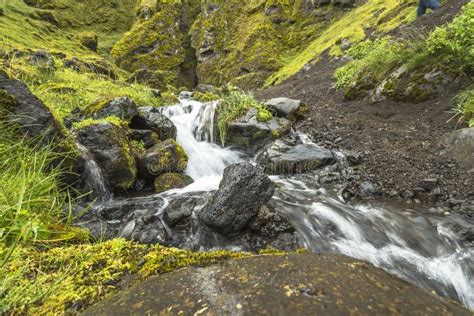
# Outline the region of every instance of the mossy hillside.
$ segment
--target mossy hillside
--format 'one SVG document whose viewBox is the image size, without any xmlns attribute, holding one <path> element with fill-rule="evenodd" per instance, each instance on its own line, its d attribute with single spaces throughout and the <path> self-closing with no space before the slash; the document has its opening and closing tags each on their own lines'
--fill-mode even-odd
<svg viewBox="0 0 474 316">
<path fill-rule="evenodd" d="M 396 0 L 368 0 L 368 1 L 352 10 L 335 20 L 313 41 L 301 52 L 288 61 L 280 70 L 269 77 L 264 84 L 271 85 L 280 83 L 291 76 L 295 74 L 307 64 L 311 62 L 317 62 L 319 57 L 324 51 L 329 50 L 329 54 L 333 56 L 342 54 L 339 43 L 342 39 L 346 38 L 355 43 L 363 40 L 366 36 L 366 31 L 370 29 L 376 34 L 384 34 L 394 29 L 400 25 L 409 23 L 415 19 L 415 15 L 417 2 L 413 1 L 406 3 L 401 3 Z"/>
<path fill-rule="evenodd" d="M 263 84 L 264 79 L 284 65 L 285 60 L 297 52 L 318 35 L 328 19 L 328 15 L 338 15 L 339 11 L 328 7 L 307 11 L 302 6 L 302 1 L 281 1 L 269 0 L 249 1 L 243 2 L 235 0 L 231 1 L 217 1 L 217 10 L 209 11 L 207 4 L 203 2 L 201 12 L 191 30 L 192 43 L 197 52 L 199 60 L 197 71 L 200 82 L 220 85 L 230 82 L 245 89 L 255 88 Z"/>
<path fill-rule="evenodd" d="M 4 269 L 7 273 L 2 275 L 0 294 L 3 298 L 1 306 L 2 312 L 19 313 L 26 313 L 38 315 L 63 314 L 69 312 L 76 312 L 95 302 L 120 288 L 120 281 L 131 274 L 136 281 L 155 274 L 166 273 L 184 267 L 192 265 L 205 266 L 223 260 L 248 256 L 247 254 L 224 251 L 217 251 L 204 253 L 168 248 L 159 245 L 151 246 L 142 245 L 122 239 L 118 239 L 95 244 L 82 244 L 50 249 L 43 252 L 30 248 L 25 248 L 15 251 L 11 260 Z"/>
<path fill-rule="evenodd" d="M 133 12 L 136 10 L 137 0 L 92 0 L 84 1 L 62 0 L 26 0 L 32 7 L 46 10 L 52 14 L 57 22 L 62 31 L 66 30 L 72 34 L 76 34 L 85 31 L 97 33 L 99 40 L 99 50 L 103 53 L 108 53 L 113 45 L 125 32 L 129 30 L 135 19 Z"/>
<path fill-rule="evenodd" d="M 9 67 L 5 69 L 13 77 L 24 81 L 32 92 L 44 102 L 52 111 L 57 116 L 60 121 L 69 115 L 71 111 L 77 108 L 84 110 L 92 103 L 100 99 L 106 99 L 118 96 L 127 96 L 134 100 L 138 106 L 161 106 L 164 100 L 156 97 L 151 89 L 141 84 L 129 83 L 120 80 L 113 80 L 109 77 L 94 73 L 88 72 L 77 71 L 64 67 L 62 59 L 54 57 L 55 69 L 46 69 L 32 65 L 29 61 L 29 56 L 12 58 L 9 63 Z"/>
</svg>

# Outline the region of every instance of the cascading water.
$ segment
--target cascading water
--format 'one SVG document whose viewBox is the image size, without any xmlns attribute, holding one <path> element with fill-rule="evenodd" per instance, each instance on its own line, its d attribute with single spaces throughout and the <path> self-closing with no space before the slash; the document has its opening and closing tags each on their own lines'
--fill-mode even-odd
<svg viewBox="0 0 474 316">
<path fill-rule="evenodd" d="M 474 309 L 474 250 L 461 243 L 450 225 L 455 219 L 416 211 L 408 210 L 401 206 L 396 207 L 388 205 L 349 205 L 328 189 L 313 187 L 311 182 L 286 176 L 274 176 L 273 180 L 278 184 L 275 194 L 270 203 L 275 209 L 285 216 L 297 231 L 302 246 L 314 252 L 335 252 L 368 261 L 428 290 L 459 300 L 470 309 Z M 214 122 L 216 103 L 205 104 L 185 98 L 179 105 L 163 108 L 162 113 L 172 120 L 177 128 L 177 140 L 187 153 L 189 160 L 185 173 L 192 177 L 195 182 L 186 188 L 174 190 L 146 198 L 136 204 L 146 205 L 151 204 L 156 215 L 161 215 L 164 208 L 172 201 L 182 196 L 193 194 L 202 197 L 217 189 L 225 167 L 243 159 L 241 154 L 228 148 L 223 148 L 214 143 Z M 468 227 L 473 224 L 457 218 L 457 225 Z M 126 226 L 126 233 L 131 234 L 135 226 L 135 221 Z M 217 246 L 215 242 L 211 242 L 207 245 L 201 245 L 203 249 Z M 197 203 L 193 212 L 198 211 L 204 204 Z M 162 200 L 161 207 L 156 210 L 158 198 Z M 306 137 L 302 136 L 302 142 L 311 142 Z M 194 242 L 200 238 L 190 237 Z"/>
<path fill-rule="evenodd" d="M 91 192 L 96 199 L 101 202 L 104 202 L 110 199 L 112 195 L 108 188 L 101 169 L 93 158 L 88 149 L 79 143 L 75 143 L 77 147 L 81 153 L 82 158 L 85 162 L 84 171 L 83 176 L 84 186 L 87 190 Z"/>
</svg>

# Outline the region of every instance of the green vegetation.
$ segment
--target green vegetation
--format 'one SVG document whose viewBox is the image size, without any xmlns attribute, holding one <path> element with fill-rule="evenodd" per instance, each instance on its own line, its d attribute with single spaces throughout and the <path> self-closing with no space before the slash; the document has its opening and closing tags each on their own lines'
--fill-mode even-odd
<svg viewBox="0 0 474 316">
<path fill-rule="evenodd" d="M 23 248 L 15 251 L 10 261 L 4 269 L 5 273 L 0 281 L 0 296 L 2 300 L 0 310 L 4 313 L 25 313 L 39 315 L 61 314 L 78 311 L 117 289 L 121 281 L 125 276 L 130 275 L 136 280 L 156 274 L 171 272 L 176 269 L 192 265 L 204 266 L 226 259 L 244 257 L 248 254 L 220 251 L 202 253 L 163 247 L 158 245 L 152 246 L 141 245 L 122 239 L 117 239 L 95 244 L 82 244 L 65 247 L 54 248 L 44 251 L 40 251 L 34 248 Z"/>
<path fill-rule="evenodd" d="M 205 93 L 197 91 L 197 92 L 194 93 L 193 98 L 198 101 L 203 102 L 207 102 L 216 101 L 221 99 L 221 96 L 209 92 L 205 92 Z"/>
<path fill-rule="evenodd" d="M 363 41 L 346 52 L 354 59 L 335 71 L 336 88 L 345 90 L 345 96 L 351 99 L 365 94 L 362 93 L 380 86 L 382 95 L 399 100 L 406 98 L 414 102 L 426 100 L 435 94 L 437 82 L 428 82 L 424 75 L 428 73 L 441 70 L 446 76 L 453 77 L 465 76 L 469 78 L 474 71 L 474 56 L 472 50 L 474 46 L 474 3 L 470 2 L 464 7 L 460 15 L 448 24 L 437 28 L 425 37 L 420 37 L 410 41 L 395 41 L 387 37 L 380 39 Z M 469 106 L 469 97 L 462 97 L 470 92 L 468 92 L 462 95 L 459 108 L 464 113 Z"/>
<path fill-rule="evenodd" d="M 456 114 L 455 117 L 458 116 L 460 121 L 465 122 L 471 127 L 474 127 L 474 88 L 472 87 L 467 89 L 458 95 L 456 99 L 457 103 L 457 106 L 455 110 Z"/>
<path fill-rule="evenodd" d="M 217 112 L 217 125 L 222 144 L 225 144 L 228 124 L 234 120 L 246 114 L 249 109 L 253 108 L 257 110 L 257 119 L 262 122 L 269 121 L 272 117 L 271 111 L 262 104 L 255 100 L 255 98 L 251 95 L 246 94 L 238 90 L 230 89 L 229 93 L 221 99 Z"/>
<path fill-rule="evenodd" d="M 303 50 L 289 59 L 283 67 L 266 79 L 265 84 L 270 85 L 281 83 L 286 79 L 295 74 L 307 64 L 317 62 L 321 54 L 328 49 L 331 56 L 342 55 L 342 52 L 338 44 L 342 39 L 346 38 L 355 43 L 363 40 L 366 36 L 366 30 L 370 29 L 376 33 L 380 34 L 384 34 L 394 29 L 399 25 L 409 23 L 415 20 L 415 9 L 418 1 L 410 1 L 402 5 L 398 0 L 368 0 L 363 4 L 345 14 L 341 17 L 337 18 L 314 39 L 310 44 L 303 47 Z"/>
</svg>

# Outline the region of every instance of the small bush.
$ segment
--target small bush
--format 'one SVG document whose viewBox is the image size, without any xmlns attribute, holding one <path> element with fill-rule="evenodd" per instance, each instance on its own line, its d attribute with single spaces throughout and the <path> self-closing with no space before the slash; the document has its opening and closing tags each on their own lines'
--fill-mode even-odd
<svg viewBox="0 0 474 316">
<path fill-rule="evenodd" d="M 258 111 L 257 118 L 259 121 L 266 122 L 272 118 L 271 112 L 263 105 L 256 101 L 254 97 L 237 90 L 231 89 L 227 95 L 223 97 L 219 105 L 217 113 L 217 124 L 222 144 L 225 144 L 227 136 L 227 127 L 230 122 L 246 114 L 246 113 L 250 108 L 254 108 Z"/>
</svg>

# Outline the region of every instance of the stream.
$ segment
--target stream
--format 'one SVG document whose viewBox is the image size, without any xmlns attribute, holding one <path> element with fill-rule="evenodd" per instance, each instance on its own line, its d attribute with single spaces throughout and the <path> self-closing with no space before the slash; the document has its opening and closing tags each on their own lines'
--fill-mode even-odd
<svg viewBox="0 0 474 316">
<path fill-rule="evenodd" d="M 426 209 L 416 209 L 414 205 L 377 202 L 349 205 L 335 190 L 316 186 L 309 176 L 270 176 L 276 184 L 275 194 L 269 204 L 287 219 L 296 230 L 300 246 L 314 252 L 328 252 L 342 254 L 369 262 L 429 291 L 457 300 L 470 309 L 474 309 L 474 248 L 463 244 L 454 227 L 473 227 L 471 223 L 456 215 L 445 216 L 431 213 Z M 194 205 L 194 214 L 205 204 L 206 200 L 218 187 L 225 167 L 236 162 L 253 159 L 229 148 L 224 148 L 215 143 L 214 134 L 216 102 L 202 103 L 184 98 L 179 105 L 165 107 L 162 111 L 177 127 L 177 141 L 187 153 L 189 160 L 185 173 L 194 179 L 194 183 L 182 189 L 171 190 L 164 193 L 129 199 L 110 197 L 97 166 L 91 160 L 87 164 L 89 184 L 102 198 L 96 202 L 96 209 L 124 204 L 136 205 L 136 211 L 152 211 L 161 217 L 163 209 L 173 201 L 183 196 L 190 196 L 201 200 Z M 201 229 L 197 229 L 188 239 L 189 248 L 199 242 L 201 250 L 221 248 L 238 249 L 238 246 L 222 243 L 217 235 L 203 242 Z M 133 220 L 122 230 L 122 236 L 130 236 L 136 224 Z M 198 220 L 193 215 L 195 226 Z M 164 228 L 169 231 L 169 227 L 163 224 Z"/>
</svg>

